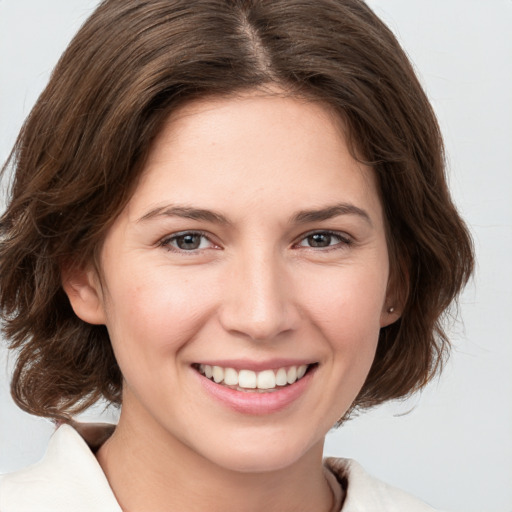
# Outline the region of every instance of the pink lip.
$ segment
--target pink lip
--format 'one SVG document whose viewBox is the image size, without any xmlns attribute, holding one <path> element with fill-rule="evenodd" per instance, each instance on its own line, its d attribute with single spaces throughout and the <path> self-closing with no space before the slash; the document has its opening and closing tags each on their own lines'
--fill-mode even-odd
<svg viewBox="0 0 512 512">
<path fill-rule="evenodd" d="M 209 395 L 224 405 L 237 412 L 245 414 L 262 415 L 274 413 L 284 409 L 290 405 L 304 394 L 312 380 L 317 368 L 318 367 L 314 367 L 301 379 L 292 384 L 275 391 L 262 393 L 238 391 L 214 382 L 194 370 L 202 386 Z M 229 363 L 233 364 L 233 360 Z"/>
<path fill-rule="evenodd" d="M 256 372 L 271 369 L 276 370 L 285 367 L 307 365 L 313 364 L 316 361 L 308 360 L 287 359 L 282 358 L 278 359 L 274 359 L 263 361 L 258 361 L 242 359 L 228 360 L 209 360 L 195 362 L 199 364 L 214 366 L 219 366 L 225 368 L 233 368 L 238 371 L 244 369 L 251 370 Z"/>
</svg>

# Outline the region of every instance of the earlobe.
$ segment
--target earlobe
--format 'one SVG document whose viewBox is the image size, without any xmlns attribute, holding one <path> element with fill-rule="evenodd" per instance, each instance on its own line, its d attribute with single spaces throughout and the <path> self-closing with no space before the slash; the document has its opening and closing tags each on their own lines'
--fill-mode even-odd
<svg viewBox="0 0 512 512">
<path fill-rule="evenodd" d="M 408 290 L 408 279 L 403 279 L 399 286 L 396 279 L 389 279 L 387 294 L 380 317 L 380 328 L 386 327 L 396 322 L 401 317 L 407 300 Z"/>
<path fill-rule="evenodd" d="M 408 267 L 404 259 L 391 266 L 391 270 L 387 285 L 387 292 L 380 319 L 380 327 L 382 328 L 390 325 L 400 319 L 402 315 L 409 296 L 409 276 Z"/>
<path fill-rule="evenodd" d="M 380 328 L 390 325 L 395 322 L 399 319 L 401 315 L 401 311 L 394 306 L 385 306 L 381 314 L 380 323 Z"/>
<path fill-rule="evenodd" d="M 62 285 L 65 292 L 76 315 L 85 322 L 92 324 L 100 325 L 106 323 L 104 308 L 103 296 L 99 280 L 96 272 L 91 269 L 66 269 L 62 271 Z"/>
</svg>

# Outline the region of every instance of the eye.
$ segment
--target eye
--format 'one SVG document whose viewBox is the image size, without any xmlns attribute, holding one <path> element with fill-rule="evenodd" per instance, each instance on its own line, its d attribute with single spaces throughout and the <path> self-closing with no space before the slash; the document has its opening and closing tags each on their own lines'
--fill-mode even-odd
<svg viewBox="0 0 512 512">
<path fill-rule="evenodd" d="M 343 247 L 351 244 L 351 239 L 347 236 L 341 233 L 326 231 L 319 231 L 308 234 L 298 242 L 297 246 L 302 247 L 318 249 L 325 248 L 334 248 L 338 246 Z"/>
<path fill-rule="evenodd" d="M 215 248 L 216 246 L 203 232 L 188 231 L 190 232 L 183 232 L 175 234 L 162 240 L 159 245 L 165 247 L 169 250 L 177 252 L 187 252 L 198 251 L 210 248 Z"/>
</svg>

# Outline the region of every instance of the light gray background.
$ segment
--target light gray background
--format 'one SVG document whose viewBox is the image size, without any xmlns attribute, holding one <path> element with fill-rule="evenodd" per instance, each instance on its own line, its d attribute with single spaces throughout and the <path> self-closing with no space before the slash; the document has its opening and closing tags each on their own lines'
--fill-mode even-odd
<svg viewBox="0 0 512 512">
<path fill-rule="evenodd" d="M 406 402 L 387 405 L 365 414 L 328 436 L 326 454 L 354 457 L 375 475 L 411 492 L 437 507 L 455 512 L 512 512 L 512 128 L 512 0 L 370 0 L 370 4 L 395 32 L 415 64 L 437 113 L 446 139 L 451 187 L 457 203 L 473 232 L 478 258 L 476 277 L 461 299 L 461 321 L 451 329 L 454 351 L 443 377 L 418 396 Z M 48 79 L 49 73 L 68 42 L 97 2 L 92 0 L 0 0 L 0 161 L 5 160 L 23 120 Z M 0 349 L 0 472 L 14 470 L 40 459 L 53 428 L 48 421 L 31 417 L 16 409 L 9 396 L 6 351 Z"/>
</svg>

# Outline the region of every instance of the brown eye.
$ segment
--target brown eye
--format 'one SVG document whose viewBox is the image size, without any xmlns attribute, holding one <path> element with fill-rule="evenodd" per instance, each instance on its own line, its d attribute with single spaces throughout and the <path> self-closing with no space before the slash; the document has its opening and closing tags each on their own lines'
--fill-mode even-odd
<svg viewBox="0 0 512 512">
<path fill-rule="evenodd" d="M 301 247 L 318 249 L 327 248 L 344 248 L 351 244 L 351 240 L 348 236 L 341 233 L 325 231 L 319 231 L 306 235 L 297 245 Z"/>
<path fill-rule="evenodd" d="M 315 234 L 308 236 L 307 239 L 308 242 L 311 247 L 327 247 L 331 245 L 332 240 L 333 236 L 328 233 L 315 233 Z"/>
<path fill-rule="evenodd" d="M 203 237 L 199 234 L 188 234 L 177 237 L 174 241 L 176 246 L 177 247 L 182 250 L 194 250 L 199 248 Z"/>
<path fill-rule="evenodd" d="M 175 234 L 161 241 L 159 245 L 166 248 L 171 251 L 178 252 L 188 252 L 199 251 L 203 249 L 213 248 L 217 246 L 204 234 L 201 232 L 192 232 L 183 232 Z"/>
</svg>

